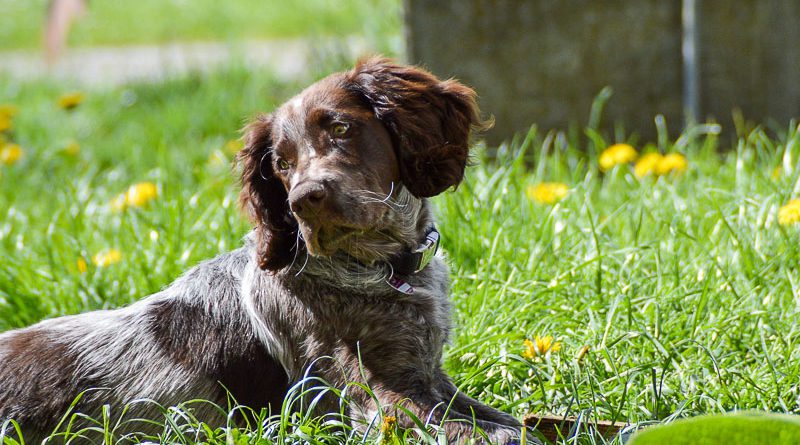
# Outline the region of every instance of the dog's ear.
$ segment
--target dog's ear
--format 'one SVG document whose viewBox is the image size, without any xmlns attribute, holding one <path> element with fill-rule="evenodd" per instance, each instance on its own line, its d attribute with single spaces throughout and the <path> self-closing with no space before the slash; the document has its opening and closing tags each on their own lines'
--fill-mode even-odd
<svg viewBox="0 0 800 445">
<path fill-rule="evenodd" d="M 263 115 L 258 117 L 244 128 L 245 147 L 237 154 L 237 161 L 241 169 L 241 182 L 240 205 L 256 226 L 257 257 L 260 269 L 277 270 L 287 266 L 293 258 L 292 249 L 295 245 L 296 221 L 291 217 L 288 202 L 288 195 L 280 179 L 275 176 L 272 165 L 272 121 L 270 115 Z"/>
<path fill-rule="evenodd" d="M 476 95 L 473 90 L 454 80 L 441 80 L 425 70 L 415 67 L 398 65 L 385 58 L 375 57 L 360 60 L 348 76 L 346 87 L 366 100 L 390 133 L 397 153 L 402 181 L 406 188 L 417 197 L 431 197 L 459 184 L 463 177 L 469 154 L 469 142 L 471 130 L 488 128 L 491 124 L 481 120 L 476 102 Z"/>
</svg>

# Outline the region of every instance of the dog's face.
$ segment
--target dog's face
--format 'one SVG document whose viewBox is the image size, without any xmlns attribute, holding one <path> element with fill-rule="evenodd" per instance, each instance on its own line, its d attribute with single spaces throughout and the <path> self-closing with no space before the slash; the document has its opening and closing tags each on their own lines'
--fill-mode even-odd
<svg viewBox="0 0 800 445">
<path fill-rule="evenodd" d="M 470 128 L 481 124 L 473 90 L 453 81 L 441 81 L 422 69 L 394 64 L 385 59 L 373 58 L 361 62 L 351 71 L 332 75 L 314 84 L 268 115 L 261 116 L 246 128 L 246 145 L 238 157 L 242 167 L 242 203 L 257 225 L 259 261 L 261 268 L 275 270 L 288 266 L 303 243 L 311 255 L 330 256 L 341 250 L 366 263 L 378 259 L 359 248 L 359 243 L 387 236 L 399 220 L 393 213 L 399 210 L 386 203 L 404 190 L 419 198 L 431 197 L 460 182 L 467 162 Z"/>
<path fill-rule="evenodd" d="M 367 105 L 344 89 L 341 77 L 329 77 L 311 87 L 282 106 L 272 114 L 272 170 L 287 192 L 289 209 L 296 220 L 309 253 L 316 255 L 330 255 L 350 244 L 348 239 L 384 229 L 390 222 L 385 217 L 391 208 L 381 202 L 389 199 L 400 179 L 399 169 L 389 133 Z"/>
</svg>

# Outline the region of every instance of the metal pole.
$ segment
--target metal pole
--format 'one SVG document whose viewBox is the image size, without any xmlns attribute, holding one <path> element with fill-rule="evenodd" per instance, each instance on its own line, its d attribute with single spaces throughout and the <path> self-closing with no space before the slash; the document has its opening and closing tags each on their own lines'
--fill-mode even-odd
<svg viewBox="0 0 800 445">
<path fill-rule="evenodd" d="M 698 34 L 697 25 L 697 7 L 696 0 L 682 0 L 682 48 L 683 70 L 683 105 L 685 117 L 687 123 L 696 123 L 699 117 L 699 90 L 700 88 L 698 56 L 697 49 Z"/>
</svg>

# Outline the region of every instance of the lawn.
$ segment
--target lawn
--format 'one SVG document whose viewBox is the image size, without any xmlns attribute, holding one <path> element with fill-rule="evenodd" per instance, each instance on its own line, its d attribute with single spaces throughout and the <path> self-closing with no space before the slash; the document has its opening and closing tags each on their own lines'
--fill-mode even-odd
<svg viewBox="0 0 800 445">
<path fill-rule="evenodd" d="M 237 41 L 243 39 L 302 37 L 328 35 L 342 36 L 362 33 L 365 27 L 371 27 L 383 34 L 400 34 L 400 0 L 241 0 L 227 1 L 205 0 L 155 0 L 117 1 L 88 1 L 89 7 L 86 17 L 76 23 L 70 35 L 69 45 L 80 46 L 151 44 L 179 41 L 218 40 Z M 48 0 L 0 0 L 0 50 L 15 49 L 30 49 L 39 47 Z"/>
<path fill-rule="evenodd" d="M 452 272 L 456 327 L 445 365 L 465 392 L 515 415 L 551 413 L 641 422 L 746 408 L 788 412 L 798 411 L 800 367 L 798 304 L 800 297 L 800 225 L 778 224 L 779 208 L 800 194 L 800 134 L 795 123 L 773 132 L 743 129 L 737 143 L 706 134 L 711 127 L 692 127 L 675 140 L 665 137 L 648 149 L 682 153 L 687 161 L 686 171 L 638 177 L 629 163 L 602 172 L 597 159 L 605 145 L 630 139 L 629 135 L 604 136 L 594 131 L 561 133 L 534 130 L 495 150 L 478 146 L 464 185 L 434 200 Z M 288 98 L 302 86 L 282 83 L 263 74 L 234 69 L 150 85 L 83 91 L 81 104 L 69 111 L 58 107 L 58 97 L 73 90 L 61 85 L 0 80 L 0 102 L 18 107 L 7 138 L 21 146 L 21 158 L 0 168 L 0 330 L 22 327 L 47 317 L 125 305 L 160 289 L 198 262 L 239 246 L 248 228 L 236 205 L 237 186 L 229 166 L 239 129 L 248 117 Z M 179 425 L 165 428 L 164 442 L 246 443 L 248 437 L 223 430 L 186 434 L 194 421 L 173 412 L 166 416 Z M 273 420 L 266 433 L 269 440 L 327 439 L 319 423 L 301 416 Z M 113 201 L 136 183 L 154 183 L 157 197 L 141 207 L 115 211 Z M 564 198 L 550 204 L 535 201 L 535 186 L 543 182 L 565 183 Z M 549 354 L 527 354 L 524 340 L 553 336 Z"/>
</svg>

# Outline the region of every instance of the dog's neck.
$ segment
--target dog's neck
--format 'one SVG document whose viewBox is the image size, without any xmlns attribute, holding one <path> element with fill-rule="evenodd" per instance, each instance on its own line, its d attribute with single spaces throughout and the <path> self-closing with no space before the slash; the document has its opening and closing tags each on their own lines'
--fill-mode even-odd
<svg viewBox="0 0 800 445">
<path fill-rule="evenodd" d="M 321 277 L 340 286 L 363 290 L 367 287 L 374 286 L 386 287 L 386 280 L 393 276 L 392 261 L 405 252 L 411 252 L 424 242 L 434 221 L 428 200 L 415 197 L 403 187 L 397 193 L 393 199 L 386 202 L 390 207 L 383 220 L 383 228 L 372 233 L 354 237 L 349 248 L 350 252 L 340 251 L 331 256 L 319 257 L 311 256 L 300 244 L 296 256 L 290 266 L 278 273 L 289 279 L 306 275 Z"/>
</svg>

